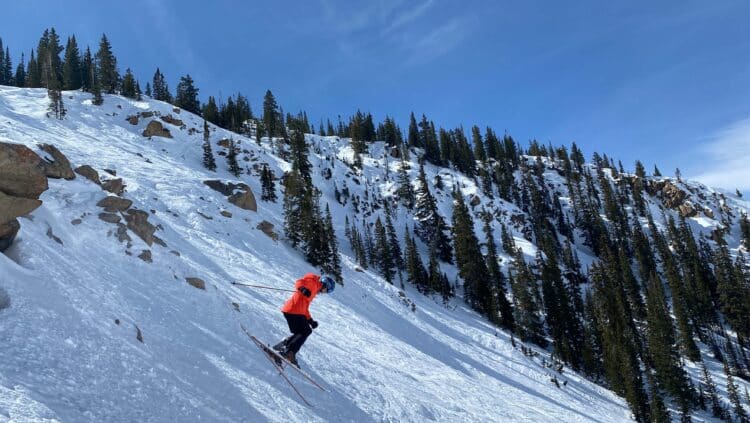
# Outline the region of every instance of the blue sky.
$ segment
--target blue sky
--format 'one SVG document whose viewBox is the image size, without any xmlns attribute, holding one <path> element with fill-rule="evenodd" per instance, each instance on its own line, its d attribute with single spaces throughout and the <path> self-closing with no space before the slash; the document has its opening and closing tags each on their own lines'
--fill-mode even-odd
<svg viewBox="0 0 750 423">
<path fill-rule="evenodd" d="M 557 145 L 576 141 L 589 156 L 595 150 L 621 159 L 628 169 L 639 158 L 650 168 L 655 162 L 665 174 L 679 166 L 686 177 L 696 177 L 715 186 L 750 189 L 750 107 L 750 5 L 748 1 L 712 1 L 610 2 L 381 0 L 377 1 L 322 0 L 257 2 L 239 1 L 36 1 L 4 3 L 4 18 L 0 33 L 17 63 L 21 48 L 28 54 L 45 28 L 53 25 L 63 37 L 75 33 L 80 43 L 95 46 L 103 31 L 110 37 L 122 71 L 131 66 L 144 86 L 158 65 L 175 88 L 179 76 L 190 72 L 204 97 L 209 94 L 227 96 L 238 91 L 249 96 L 254 109 L 258 111 L 262 95 L 269 87 L 286 111 L 306 110 L 311 119 L 349 115 L 358 108 L 372 112 L 380 120 L 387 112 L 404 124 L 412 110 L 446 127 L 492 126 L 497 132 L 507 131 L 521 142 L 534 138 Z"/>
</svg>

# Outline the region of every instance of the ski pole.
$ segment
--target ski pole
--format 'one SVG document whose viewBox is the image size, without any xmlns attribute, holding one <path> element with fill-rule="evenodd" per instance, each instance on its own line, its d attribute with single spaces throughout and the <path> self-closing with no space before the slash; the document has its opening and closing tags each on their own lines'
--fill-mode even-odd
<svg viewBox="0 0 750 423">
<path fill-rule="evenodd" d="M 247 284 L 235 282 L 231 282 L 232 285 L 244 286 L 249 287 L 266 289 L 279 291 L 288 292 L 297 292 L 293 290 L 275 288 L 267 286 Z"/>
</svg>

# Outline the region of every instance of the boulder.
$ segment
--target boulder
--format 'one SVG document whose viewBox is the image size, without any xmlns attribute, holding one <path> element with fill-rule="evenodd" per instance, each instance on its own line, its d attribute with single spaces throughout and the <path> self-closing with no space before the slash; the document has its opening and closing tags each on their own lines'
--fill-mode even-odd
<svg viewBox="0 0 750 423">
<path fill-rule="evenodd" d="M 229 202 L 243 209 L 254 211 L 257 211 L 257 202 L 251 189 L 247 184 L 241 183 L 236 184 L 229 182 L 225 182 L 218 180 L 205 180 L 204 184 L 228 197 Z"/>
<path fill-rule="evenodd" d="M 275 241 L 277 241 L 279 237 L 277 233 L 272 229 L 274 229 L 274 225 L 273 224 L 269 222 L 264 220 L 258 224 L 256 228 Z"/>
<path fill-rule="evenodd" d="M 678 210 L 681 216 L 687 218 L 696 216 L 698 214 L 698 210 L 696 210 L 694 206 L 688 202 L 681 204 L 678 208 Z"/>
<path fill-rule="evenodd" d="M 138 115 L 131 115 L 133 116 L 128 116 L 126 119 L 129 123 L 133 125 L 137 125 L 139 121 L 139 119 Z"/>
<path fill-rule="evenodd" d="M 124 217 L 127 223 L 127 227 L 142 239 L 147 245 L 151 246 L 154 241 L 154 233 L 156 230 L 155 226 L 148 222 L 148 213 L 144 211 L 136 209 L 129 209 Z"/>
<path fill-rule="evenodd" d="M 5 251 L 11 245 L 17 234 L 20 228 L 20 223 L 15 219 L 11 221 L 0 225 L 0 252 Z"/>
<path fill-rule="evenodd" d="M 102 189 L 118 196 L 122 195 L 125 189 L 126 185 L 124 185 L 121 178 L 114 179 L 108 180 L 102 183 Z"/>
<path fill-rule="evenodd" d="M 218 145 L 225 148 L 229 148 L 231 144 L 231 143 L 230 139 L 223 139 L 217 142 Z"/>
<path fill-rule="evenodd" d="M 206 185 L 216 191 L 221 193 L 224 195 L 228 196 L 232 194 L 234 190 L 235 185 L 230 183 L 225 183 L 219 180 L 207 180 L 202 182 Z"/>
<path fill-rule="evenodd" d="M 185 278 L 187 282 L 187 283 L 196 288 L 200 289 L 205 290 L 205 283 L 202 279 L 195 277 L 187 277 Z"/>
<path fill-rule="evenodd" d="M 400 150 L 399 148 L 394 146 L 390 148 L 390 152 L 389 153 L 392 158 L 400 158 L 401 154 Z"/>
<path fill-rule="evenodd" d="M 232 213 L 228 211 L 224 210 L 222 210 L 221 209 L 220 214 L 225 217 L 230 218 L 232 217 Z"/>
<path fill-rule="evenodd" d="M 18 197 L 7 195 L 0 191 L 0 225 L 11 221 L 18 217 L 25 215 L 39 207 L 43 203 L 40 200 L 31 198 Z"/>
<path fill-rule="evenodd" d="M 61 153 L 54 145 L 48 144 L 40 144 L 40 147 L 43 151 L 52 156 L 52 160 L 51 160 L 45 158 L 45 171 L 47 176 L 53 178 L 70 180 L 75 178 L 75 174 L 72 169 L 69 161 L 66 156 Z"/>
<path fill-rule="evenodd" d="M 123 224 L 118 222 L 117 226 L 118 226 L 116 234 L 119 242 L 126 242 L 130 243 L 132 240 L 128 233 L 127 232 L 127 227 Z"/>
<path fill-rule="evenodd" d="M 101 185 L 101 181 L 98 173 L 95 169 L 88 165 L 82 165 L 75 169 L 75 173 L 77 173 L 82 176 L 99 185 Z"/>
<path fill-rule="evenodd" d="M 470 205 L 472 208 L 475 207 L 481 203 L 481 200 L 479 196 L 475 195 L 471 198 Z"/>
<path fill-rule="evenodd" d="M 246 210 L 257 211 L 257 203 L 253 193 L 248 186 L 246 190 L 238 192 L 232 195 L 228 198 L 229 202 L 236 205 L 236 206 Z"/>
<path fill-rule="evenodd" d="M 43 160 L 34 152 L 24 145 L 7 143 L 0 142 L 0 191 L 13 196 L 37 199 L 48 187 L 48 183 Z"/>
<path fill-rule="evenodd" d="M 138 255 L 138 259 L 139 258 L 145 262 L 150 263 L 152 263 L 152 255 L 150 250 L 142 250 L 142 252 Z"/>
<path fill-rule="evenodd" d="M 161 122 L 155 120 L 151 120 L 147 126 L 142 135 L 145 137 L 160 136 L 158 137 L 172 138 L 171 134 L 168 129 L 164 128 Z"/>
<path fill-rule="evenodd" d="M 121 217 L 117 214 L 113 213 L 100 213 L 98 216 L 100 220 L 110 223 L 116 224 L 120 222 L 121 221 Z"/>
<path fill-rule="evenodd" d="M 168 123 L 176 126 L 180 126 L 180 127 L 184 125 L 183 121 L 180 120 L 171 116 L 172 115 L 167 115 L 161 117 L 162 120 Z"/>
<path fill-rule="evenodd" d="M 705 208 L 703 211 L 704 215 L 709 218 L 712 219 L 716 218 L 715 217 L 714 212 L 709 208 Z"/>
<path fill-rule="evenodd" d="M 126 210 L 131 207 L 133 201 L 115 196 L 108 196 L 98 202 L 97 206 L 104 208 L 106 212 L 112 213 L 117 212 L 121 212 Z"/>
</svg>

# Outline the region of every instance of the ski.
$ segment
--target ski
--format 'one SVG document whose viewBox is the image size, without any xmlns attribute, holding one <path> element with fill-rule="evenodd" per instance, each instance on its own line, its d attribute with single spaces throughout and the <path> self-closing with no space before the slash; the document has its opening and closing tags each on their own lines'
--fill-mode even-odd
<svg viewBox="0 0 750 423">
<path fill-rule="evenodd" d="M 288 384 L 302 400 L 307 406 L 312 407 L 312 406 L 301 393 L 291 381 L 283 369 L 272 357 L 269 353 L 270 349 L 252 335 L 251 336 L 243 326 L 242 329 L 258 347 L 264 354 L 271 364 L 273 365 Z"/>
<path fill-rule="evenodd" d="M 313 378 L 305 372 L 295 365 L 285 357 L 279 354 L 268 346 L 259 340 L 253 335 L 248 332 L 246 328 L 242 325 L 240 325 L 243 330 L 246 334 L 249 337 L 265 352 L 273 357 L 280 359 L 289 365 L 286 367 L 291 367 L 310 383 L 312 385 L 325 392 L 330 392 L 322 386 Z M 276 365 L 275 359 L 274 364 Z"/>
</svg>

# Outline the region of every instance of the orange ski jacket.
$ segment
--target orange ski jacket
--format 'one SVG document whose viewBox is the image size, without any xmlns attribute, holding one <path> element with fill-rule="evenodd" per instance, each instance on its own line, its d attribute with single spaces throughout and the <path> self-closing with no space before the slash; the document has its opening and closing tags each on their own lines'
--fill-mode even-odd
<svg viewBox="0 0 750 423">
<path fill-rule="evenodd" d="M 295 286 L 295 292 L 286 302 L 281 308 L 281 311 L 288 314 L 304 315 L 310 321 L 312 318 L 309 312 L 309 305 L 323 286 L 320 280 L 320 276 L 313 273 L 308 273 L 296 281 Z M 308 297 L 303 294 L 300 289 L 303 287 L 310 291 L 310 296 Z"/>
</svg>

